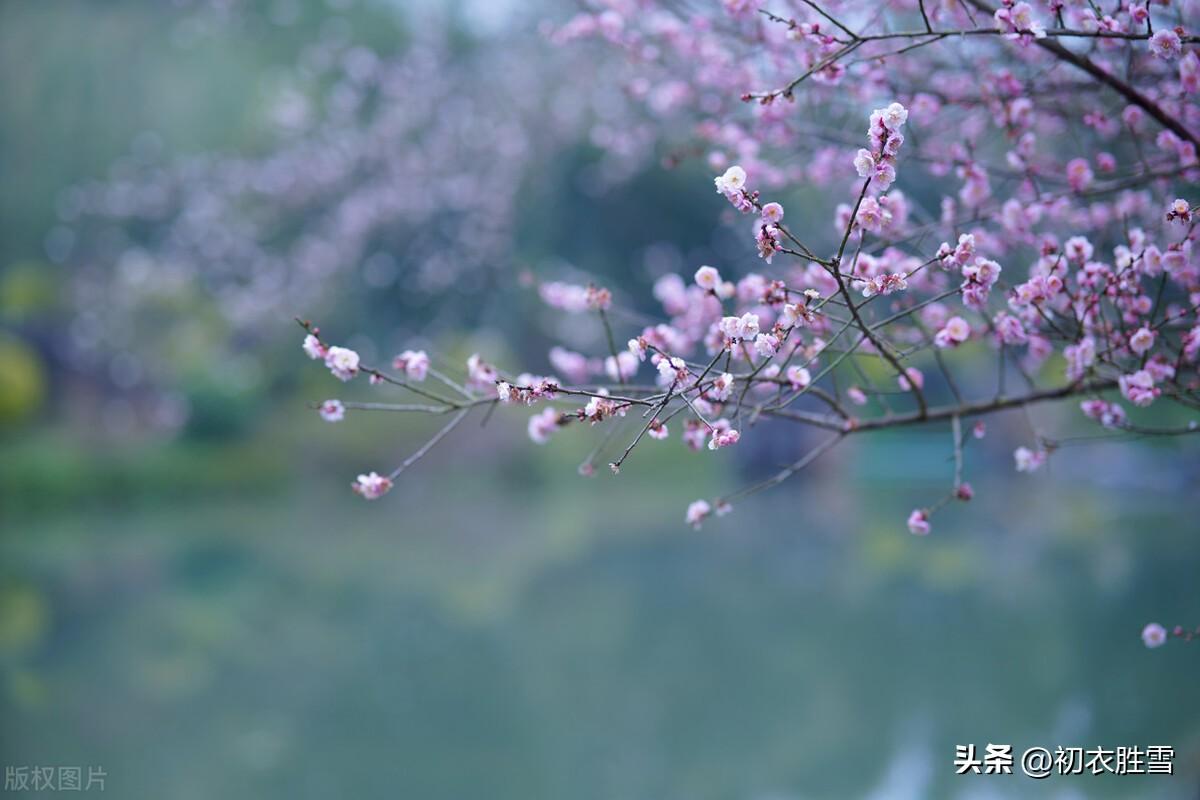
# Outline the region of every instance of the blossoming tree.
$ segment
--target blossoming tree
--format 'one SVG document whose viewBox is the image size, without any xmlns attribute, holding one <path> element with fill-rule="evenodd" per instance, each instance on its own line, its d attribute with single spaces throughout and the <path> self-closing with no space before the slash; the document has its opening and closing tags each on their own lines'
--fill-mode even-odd
<svg viewBox="0 0 1200 800">
<path fill-rule="evenodd" d="M 762 268 L 745 274 L 701 264 L 659 278 L 653 289 L 663 320 L 625 330 L 616 323 L 614 292 L 594 284 L 541 283 L 541 298 L 564 313 L 595 317 L 596 351 L 587 355 L 556 346 L 548 356 L 553 377 L 503 369 L 474 354 L 465 366 L 431 364 L 424 352 L 401 352 L 388 368 L 363 365 L 355 352 L 332 344 L 307 320 L 304 351 L 344 381 L 361 377 L 415 395 L 413 402 L 358 404 L 329 400 L 319 408 L 325 420 L 340 421 L 350 408 L 447 414 L 449 422 L 428 442 L 391 472 L 360 475 L 353 489 L 367 499 L 383 496 L 400 474 L 472 413 L 501 405 L 533 406 L 527 433 L 539 445 L 568 425 L 596 428 L 597 452 L 615 474 L 649 441 L 676 435 L 699 453 L 735 446 L 762 419 L 780 419 L 820 430 L 823 440 L 762 482 L 690 503 L 684 518 L 695 527 L 730 510 L 734 501 L 784 482 L 848 437 L 913 425 L 945 438 L 955 466 L 945 495 L 913 509 L 906 522 L 911 534 L 926 535 L 939 508 L 973 498 L 964 451 L 991 413 L 1048 402 L 1068 403 L 1114 436 L 1182 436 L 1199 431 L 1200 255 L 1195 250 L 1200 134 L 1200 39 L 1188 29 L 1200 11 L 1197 2 L 1049 0 L 1045 3 L 944 0 L 750 2 L 727 0 L 710 14 L 684 18 L 649 1 L 606 0 L 547 33 L 559 45 L 593 38 L 628 55 L 624 87 L 660 125 L 664 140 L 691 139 L 683 152 L 703 154 Z M 984 392 L 961 381 L 946 353 L 969 343 L 994 365 L 995 382 Z M 778 198 L 791 187 L 821 187 L 831 206 L 818 216 L 787 215 Z M 1053 433 L 1037 430 L 1013 455 L 1017 471 L 1037 471 L 1055 451 Z M 1150 625 L 1142 635 L 1148 647 L 1196 632 Z"/>
</svg>

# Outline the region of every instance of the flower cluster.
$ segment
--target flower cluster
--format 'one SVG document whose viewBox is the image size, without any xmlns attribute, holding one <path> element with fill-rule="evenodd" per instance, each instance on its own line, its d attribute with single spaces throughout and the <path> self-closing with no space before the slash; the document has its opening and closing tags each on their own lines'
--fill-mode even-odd
<svg viewBox="0 0 1200 800">
<path fill-rule="evenodd" d="M 897 155 L 904 140 L 902 129 L 908 118 L 908 110 L 899 103 L 894 102 L 885 108 L 872 111 L 868 132 L 870 149 L 858 149 L 854 159 L 854 165 L 859 177 L 869 178 L 878 190 L 883 191 L 890 187 L 896 178 L 895 164 Z"/>
<path fill-rule="evenodd" d="M 566 427 L 605 429 L 580 471 L 587 475 L 601 452 L 616 473 L 650 440 L 679 443 L 693 451 L 721 450 L 787 423 L 808 426 L 824 438 L 771 475 L 725 496 L 693 501 L 683 516 L 694 528 L 729 510 L 732 501 L 787 481 L 845 438 L 904 424 L 944 437 L 948 464 L 946 493 L 914 510 L 895 527 L 925 537 L 946 503 L 971 501 L 984 484 L 965 481 L 986 428 L 981 417 L 1057 400 L 1077 425 L 1102 427 L 1105 438 L 1191 434 L 1200 404 L 1200 250 L 1196 246 L 1196 213 L 1184 190 L 1200 178 L 1200 62 L 1196 38 L 1167 6 L 1123 1 L 1102 9 L 1084 0 L 1054 0 L 1049 13 L 1027 2 L 1005 1 L 988 17 L 960 4 L 806 4 L 795 20 L 755 12 L 750 3 L 725 2 L 729 20 L 677 17 L 666 4 L 598 0 L 596 7 L 549 31 L 556 43 L 594 38 L 626 55 L 633 66 L 623 97 L 642 106 L 651 127 L 670 120 L 690 132 L 727 207 L 720 213 L 744 248 L 741 256 L 724 249 L 656 278 L 651 293 L 661 312 L 648 321 L 633 280 L 613 294 L 581 283 L 542 282 L 538 292 L 549 305 L 572 314 L 573 326 L 550 351 L 549 364 L 565 381 L 517 377 L 473 358 L 461 383 L 447 382 L 439 413 L 454 414 L 501 403 L 543 404 L 528 421 L 528 435 L 539 444 Z M 1014 472 L 1046 471 L 1063 443 L 1038 425 L 1028 443 L 1010 450 Z M 866 147 L 843 136 L 866 115 Z M 788 200 L 788 187 L 810 189 L 801 207 Z M 595 128 L 597 142 L 612 136 L 608 124 Z M 1178 416 L 1155 414 L 1169 402 Z"/>
</svg>

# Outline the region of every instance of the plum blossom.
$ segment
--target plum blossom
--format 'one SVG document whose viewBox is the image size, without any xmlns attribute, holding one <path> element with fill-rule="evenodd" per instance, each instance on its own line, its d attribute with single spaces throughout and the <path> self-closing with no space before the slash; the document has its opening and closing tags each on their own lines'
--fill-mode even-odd
<svg viewBox="0 0 1200 800">
<path fill-rule="evenodd" d="M 898 102 L 894 102 L 881 111 L 881 121 L 888 130 L 894 132 L 898 131 L 905 123 L 908 117 L 908 110 Z"/>
<path fill-rule="evenodd" d="M 1177 222 L 1181 224 L 1186 224 L 1191 222 L 1193 216 L 1190 205 L 1185 199 L 1175 199 L 1171 204 L 1167 211 L 1166 218 L 1167 222 Z"/>
<path fill-rule="evenodd" d="M 721 401 L 727 400 L 731 393 L 734 382 L 734 376 L 729 373 L 724 373 L 714 379 L 710 393 L 714 400 Z"/>
<path fill-rule="evenodd" d="M 860 176 L 872 179 L 873 185 L 880 191 L 885 191 L 894 181 L 896 176 L 895 167 L 896 156 L 904 140 L 901 130 L 908 117 L 908 110 L 899 103 L 894 102 L 884 108 L 874 110 L 870 115 L 868 133 L 870 149 L 859 151 L 854 160 L 854 167 Z M 863 227 L 870 229 L 870 223 L 863 223 Z M 870 199 L 874 202 L 874 198 L 864 198 L 863 203 Z"/>
<path fill-rule="evenodd" d="M 759 333 L 755 339 L 754 346 L 757 353 L 764 358 L 769 358 L 774 356 L 778 350 L 780 345 L 780 340 L 778 336 L 770 333 Z"/>
<path fill-rule="evenodd" d="M 1013 460 L 1016 464 L 1016 470 L 1019 473 L 1033 473 L 1046 462 L 1046 454 L 1044 450 L 1031 450 L 1026 447 L 1018 447 L 1013 453 Z"/>
<path fill-rule="evenodd" d="M 636 337 L 629 340 L 627 344 L 628 352 L 632 354 L 639 362 L 645 361 L 647 353 L 647 343 L 644 337 Z"/>
<path fill-rule="evenodd" d="M 985 415 L 1038 402 L 1076 404 L 1086 419 L 1116 431 L 1137 432 L 1125 415 L 1156 400 L 1192 405 L 1200 383 L 1200 249 L 1191 202 L 1162 193 L 1195 177 L 1200 57 L 1169 7 L 1137 2 L 1102 8 L 1081 2 L 1001 0 L 991 20 L 943 4 L 930 12 L 937 30 L 993 35 L 929 36 L 899 20 L 850 17 L 866 37 L 850 46 L 826 21 L 759 19 L 751 0 L 723 0 L 734 21 L 620 0 L 603 0 L 556 32 L 598 37 L 619 48 L 632 70 L 621 106 L 643 104 L 645 115 L 603 114 L 592 140 L 619 164 L 617 180 L 637 174 L 639 159 L 707 152 L 715 189 L 746 217 L 725 211 L 737 240 L 710 239 L 712 258 L 744 259 L 752 246 L 766 265 L 734 282 L 698 262 L 654 280 L 655 311 L 636 299 L 605 330 L 592 319 L 565 320 L 549 361 L 570 386 L 561 390 L 548 378 L 504 377 L 476 356 L 467 364 L 471 397 L 408 385 L 442 414 L 488 404 L 489 397 L 516 404 L 562 394 L 584 398 L 570 411 L 543 410 L 527 420 L 530 439 L 543 444 L 560 428 L 584 421 L 602 427 L 584 472 L 603 451 L 635 446 L 644 438 L 612 424 L 617 416 L 637 416 L 650 440 L 668 439 L 667 421 L 690 450 L 728 448 L 762 414 L 851 436 L 921 420 L 934 423 L 942 450 L 952 449 L 943 429 L 983 437 Z M 888 89 L 904 93 L 921 141 L 905 145 L 908 107 L 885 101 L 870 114 L 865 142 L 848 141 L 833 129 L 856 105 Z M 535 289 L 552 306 L 575 314 L 611 308 L 611 291 L 553 281 Z M 621 290 L 690 256 L 695 242 L 655 245 Z M 448 225 L 429 232 L 442 248 L 493 250 L 480 225 Z M 762 200 L 804 186 L 815 218 L 785 230 L 783 205 Z M 1050 434 L 1012 452 L 1017 471 L 1037 471 L 1054 450 Z M 894 190 L 900 150 L 908 146 L 919 203 Z M 965 475 L 976 467 L 974 448 L 956 463 L 950 500 L 974 497 Z M 728 508 L 717 501 L 696 501 L 685 516 L 695 526 Z M 925 536 L 938 503 L 909 514 L 909 530 Z M 1163 413 L 1154 422 L 1164 435 L 1187 430 L 1184 416 Z M 303 349 L 311 359 L 333 360 L 313 327 Z M 753 106 L 727 114 L 729 94 L 744 87 Z M 895 378 L 904 393 L 846 384 Z M 649 359 L 657 388 L 629 381 Z M 686 147 L 663 139 L 668 121 L 690 138 Z M 406 350 L 395 365 L 416 381 L 414 370 L 415 352 Z M 1076 57 L 1091 60 L 1094 71 L 1053 68 Z M 446 186 L 436 193 L 471 199 L 473 187 Z M 433 200 L 400 192 L 392 203 L 417 206 Z M 1042 47 L 1016 51 L 1001 36 L 1025 46 L 1049 34 Z M 918 10 L 910 0 L 896 8 L 912 23 Z M 870 378 L 849 355 L 858 352 L 872 367 Z M 830 113 L 798 118 L 794 108 L 821 109 Z M 876 300 L 846 302 L 845 288 Z M 1113 93 L 1109 75 L 1135 91 Z M 786 82 L 817 64 L 810 81 Z M 1009 380 L 1011 358 L 1027 380 Z M 380 217 L 397 212 L 380 197 Z M 306 264 L 304 274 L 324 275 L 318 264 Z M 368 371 L 354 360 L 342 372 Z M 614 354 L 618 333 L 628 345 Z"/>
<path fill-rule="evenodd" d="M 1075 344 L 1066 346 L 1062 352 L 1067 363 L 1066 370 L 1066 378 L 1073 382 L 1081 379 L 1095 362 L 1096 358 L 1096 350 L 1094 337 L 1087 336 Z"/>
<path fill-rule="evenodd" d="M 1026 35 L 1031 35 L 1036 38 L 1043 38 L 1047 35 L 1044 27 L 1034 20 L 1031 6 L 1026 2 L 1019 2 L 1009 7 L 1000 8 L 994 14 L 994 18 L 1001 31 L 1008 31 L 1008 38 L 1018 39 Z"/>
<path fill-rule="evenodd" d="M 1122 394 L 1127 400 L 1140 407 L 1148 406 L 1161 394 L 1161 390 L 1155 386 L 1155 381 L 1151 373 L 1147 369 L 1142 369 L 1130 374 L 1121 375 L 1118 380 L 1119 387 Z"/>
<path fill-rule="evenodd" d="M 696 272 L 694 276 L 695 284 L 702 289 L 709 291 L 716 291 L 722 282 L 721 276 L 716 268 L 709 266 L 701 266 Z"/>
<path fill-rule="evenodd" d="M 942 242 L 937 251 L 936 256 L 942 266 L 949 268 L 960 268 L 967 264 L 975 254 L 975 238 L 973 234 L 965 233 L 960 235 L 955 246 L 951 246 L 948 242 Z"/>
<path fill-rule="evenodd" d="M 611 380 L 618 381 L 631 378 L 638 370 L 639 359 L 637 353 L 632 349 L 619 352 L 614 356 L 609 356 L 604 359 L 604 370 Z"/>
<path fill-rule="evenodd" d="M 615 416 L 625 416 L 626 404 L 618 404 L 616 400 L 609 399 L 607 389 L 601 389 L 597 396 L 592 396 L 582 412 L 582 417 L 594 425 L 608 418 Z"/>
<path fill-rule="evenodd" d="M 1167 640 L 1168 634 L 1165 628 L 1161 625 L 1157 623 L 1149 623 L 1144 628 L 1141 635 L 1144 644 L 1147 648 L 1152 649 L 1162 646 Z"/>
<path fill-rule="evenodd" d="M 868 298 L 877 295 L 888 295 L 908 288 L 907 275 L 900 273 L 889 273 L 870 278 L 857 280 L 857 285 L 863 296 Z"/>
<path fill-rule="evenodd" d="M 918 389 L 922 389 L 924 385 L 924 375 L 920 370 L 914 367 L 910 367 L 905 370 L 905 374 L 897 377 L 898 384 L 903 391 L 911 391 L 914 386 Z"/>
<path fill-rule="evenodd" d="M 711 431 L 711 437 L 708 443 L 708 449 L 714 450 L 734 445 L 740 440 L 740 432 L 732 428 L 728 420 L 720 419 L 713 423 Z"/>
<path fill-rule="evenodd" d="M 870 152 L 871 151 L 861 148 L 857 152 L 854 161 L 854 165 L 858 175 L 865 178 L 873 175 L 875 171 L 875 162 Z"/>
<path fill-rule="evenodd" d="M 418 382 L 426 379 L 430 363 L 430 359 L 424 350 L 415 351 L 411 350 L 405 350 L 394 358 L 392 363 L 393 368 L 404 372 L 407 377 Z"/>
<path fill-rule="evenodd" d="M 759 318 L 757 314 L 747 312 L 740 317 L 730 316 L 725 317 L 720 321 L 719 328 L 729 343 L 745 340 L 752 340 L 759 334 Z"/>
<path fill-rule="evenodd" d="M 494 389 L 499 376 L 495 368 L 483 360 L 477 352 L 467 359 L 467 384 L 472 388 L 490 391 Z"/>
<path fill-rule="evenodd" d="M 775 255 L 781 249 L 780 230 L 775 224 L 760 221 L 755 238 L 759 256 L 769 265 L 772 261 Z"/>
<path fill-rule="evenodd" d="M 589 285 L 586 290 L 586 300 L 587 308 L 591 310 L 598 310 L 603 311 L 611 308 L 612 302 L 612 295 L 610 290 L 606 288 L 593 285 Z"/>
<path fill-rule="evenodd" d="M 560 424 L 561 414 L 553 408 L 547 407 L 537 414 L 533 415 L 529 420 L 527 428 L 528 435 L 533 442 L 540 445 L 548 442 L 552 433 L 556 431 Z"/>
<path fill-rule="evenodd" d="M 1130 336 L 1129 342 L 1131 350 L 1139 356 L 1145 355 L 1153 346 L 1157 335 L 1150 328 L 1143 326 Z"/>
<path fill-rule="evenodd" d="M 325 358 L 327 351 L 317 336 L 310 334 L 305 336 L 302 346 L 303 351 L 313 360 L 320 360 Z"/>
<path fill-rule="evenodd" d="M 1181 87 L 1186 94 L 1193 94 L 1200 92 L 1200 58 L 1195 51 L 1190 51 L 1180 60 L 1179 69 L 1179 78 Z"/>
<path fill-rule="evenodd" d="M 1152 35 L 1149 40 L 1150 51 L 1155 55 L 1164 60 L 1172 60 L 1178 57 L 1183 49 L 1180 37 L 1174 30 L 1167 28 L 1161 28 Z"/>
<path fill-rule="evenodd" d="M 538 290 L 541 298 L 546 304 L 552 308 L 572 313 L 581 313 L 589 310 L 589 296 L 587 287 L 561 282 L 553 281 L 541 284 Z"/>
<path fill-rule="evenodd" d="M 358 374 L 360 367 L 358 353 L 347 348 L 334 346 L 328 349 L 324 358 L 324 363 L 334 376 L 344 382 L 349 381 Z"/>
<path fill-rule="evenodd" d="M 1100 399 L 1090 399 L 1081 402 L 1081 409 L 1087 417 L 1096 421 L 1106 428 L 1119 428 L 1126 422 L 1126 414 L 1122 406 L 1116 403 L 1110 403 Z"/>
<path fill-rule="evenodd" d="M 1064 252 L 1069 258 L 1077 263 L 1082 264 L 1088 261 L 1092 258 L 1094 252 L 1094 248 L 1090 241 L 1085 237 L 1081 236 L 1073 236 L 1067 240 L 1064 246 Z"/>
<path fill-rule="evenodd" d="M 971 331 L 969 324 L 960 316 L 954 316 L 947 320 L 945 324 L 934 336 L 935 345 L 940 348 L 951 348 L 963 343 L 969 339 Z"/>
<path fill-rule="evenodd" d="M 661 377 L 667 384 L 672 385 L 680 381 L 686 380 L 689 374 L 688 368 L 685 361 L 678 357 L 660 357 L 656 365 L 658 371 Z"/>
<path fill-rule="evenodd" d="M 711 505 L 706 501 L 702 499 L 693 502 L 688 506 L 685 518 L 685 522 L 693 527 L 694 529 L 699 530 L 704 520 L 711 514 L 712 510 Z"/>
<path fill-rule="evenodd" d="M 1182 342 L 1182 354 L 1184 359 L 1189 362 L 1195 362 L 1200 354 L 1200 325 L 1193 328 L 1184 335 Z"/>
<path fill-rule="evenodd" d="M 999 264 L 993 260 L 977 257 L 973 265 L 966 265 L 962 267 L 963 282 L 961 287 L 964 305 L 974 310 L 981 311 L 986 308 L 992 287 L 998 279 L 1002 269 Z"/>
<path fill-rule="evenodd" d="M 786 378 L 789 384 L 794 391 L 802 390 L 808 387 L 812 381 L 811 374 L 807 368 L 793 365 L 789 367 L 786 372 Z"/>
<path fill-rule="evenodd" d="M 1094 177 L 1092 170 L 1086 159 L 1080 158 L 1076 158 L 1067 163 L 1066 169 L 1067 181 L 1073 191 L 1081 192 L 1088 188 L 1092 184 Z"/>
<path fill-rule="evenodd" d="M 1016 449 L 1013 454 L 1015 463 L 1016 471 L 1032 473 L 1041 467 L 1044 463 L 1047 455 L 1044 450 L 1040 450 L 1034 451 L 1027 447 L 1021 446 Z"/>
<path fill-rule="evenodd" d="M 741 166 L 735 165 L 730 167 L 720 176 L 714 179 L 715 186 L 718 192 L 727 196 L 733 195 L 741 193 L 745 186 L 747 178 L 746 172 Z"/>
<path fill-rule="evenodd" d="M 319 408 L 319 413 L 322 419 L 328 422 L 338 422 L 345 418 L 345 407 L 341 401 L 336 399 L 331 399 L 323 402 Z"/>
<path fill-rule="evenodd" d="M 1025 344 L 1030 340 L 1021 319 L 1002 311 L 995 316 L 993 322 L 997 337 L 1004 345 L 1017 346 Z"/>
<path fill-rule="evenodd" d="M 391 479 L 373 472 L 365 474 L 360 474 L 352 485 L 352 489 L 363 498 L 370 500 L 379 499 L 391 489 L 393 484 Z"/>
</svg>

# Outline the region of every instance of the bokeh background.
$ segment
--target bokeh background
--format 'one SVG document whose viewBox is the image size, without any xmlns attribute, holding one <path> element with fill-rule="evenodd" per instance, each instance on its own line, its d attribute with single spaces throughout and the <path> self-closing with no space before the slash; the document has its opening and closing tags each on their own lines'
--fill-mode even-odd
<svg viewBox="0 0 1200 800">
<path fill-rule="evenodd" d="M 380 399 L 368 386 L 344 387 L 301 355 L 293 314 L 317 319 L 327 334 L 375 359 L 421 345 L 450 370 L 475 350 L 508 367 L 544 371 L 552 339 L 600 354 L 600 339 L 538 303 L 534 280 L 595 278 L 619 289 L 620 325 L 633 331 L 655 276 L 715 262 L 740 275 L 757 265 L 748 241 L 715 223 L 723 212 L 704 166 L 663 140 L 671 104 L 654 120 L 630 107 L 614 79 L 627 65 L 598 49 L 550 47 L 538 29 L 574 9 L 543 2 L 3 0 L 0 10 L 0 759 L 7 766 L 101 765 L 111 796 L 191 798 L 789 798 L 1196 797 L 1200 792 L 1200 650 L 1181 644 L 1147 652 L 1138 637 L 1146 621 L 1198 623 L 1197 452 L 1184 441 L 1114 442 L 1079 424 L 1072 409 L 1034 408 L 1034 423 L 1062 433 L 1063 447 L 1036 477 L 1012 473 L 1011 448 L 1029 439 L 1030 419 L 1019 412 L 994 418 L 967 458 L 977 500 L 939 514 L 927 540 L 903 530 L 908 510 L 942 495 L 951 475 L 949 432 L 909 430 L 846 443 L 803 475 L 696 533 L 682 525 L 684 507 L 795 459 L 813 441 L 801 430 L 751 432 L 732 458 L 694 457 L 677 440 L 640 448 L 619 478 L 576 474 L 594 440 L 573 430 L 543 449 L 528 443 L 521 410 L 468 423 L 377 503 L 362 503 L 347 487 L 358 471 L 391 468 L 436 428 L 437 420 L 355 413 L 338 426 L 321 423 L 310 404 L 332 396 Z M 1177 776 L 1028 779 L 953 775 L 955 744 L 1042 746 L 1174 745 Z M 791 218 L 824 205 L 801 186 L 784 198 Z"/>
</svg>

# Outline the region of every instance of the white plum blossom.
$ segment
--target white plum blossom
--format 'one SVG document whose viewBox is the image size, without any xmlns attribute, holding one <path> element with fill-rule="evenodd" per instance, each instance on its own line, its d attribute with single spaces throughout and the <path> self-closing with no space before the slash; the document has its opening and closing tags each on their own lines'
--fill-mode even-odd
<svg viewBox="0 0 1200 800">
<path fill-rule="evenodd" d="M 1155 623 L 1150 623 L 1145 626 L 1141 634 L 1142 641 L 1147 648 L 1152 649 L 1162 646 L 1167 640 L 1168 635 L 1166 630 L 1161 624 Z"/>
<path fill-rule="evenodd" d="M 689 372 L 685 361 L 678 357 L 672 357 L 670 358 L 660 358 L 656 366 L 660 375 L 665 382 L 672 385 L 678 381 L 685 380 L 688 376 Z"/>
<path fill-rule="evenodd" d="M 860 148 L 857 152 L 854 161 L 855 168 L 858 175 L 865 178 L 873 175 L 875 171 L 875 162 L 870 152 L 864 148 Z"/>
<path fill-rule="evenodd" d="M 317 336 L 310 334 L 303 339 L 302 350 L 313 360 L 319 360 L 324 358 L 326 354 L 326 349 L 321 343 Z"/>
<path fill-rule="evenodd" d="M 722 280 L 718 270 L 710 266 L 702 266 L 695 272 L 694 279 L 696 285 L 703 289 L 710 291 L 715 291 L 720 287 Z"/>
<path fill-rule="evenodd" d="M 893 132 L 898 131 L 905 123 L 908 117 L 908 111 L 904 106 L 897 102 L 893 102 L 882 110 L 882 122 L 887 129 Z"/>
<path fill-rule="evenodd" d="M 628 352 L 632 354 L 639 362 L 645 361 L 647 353 L 647 343 L 643 336 L 629 339 L 627 346 Z"/>
<path fill-rule="evenodd" d="M 319 413 L 322 419 L 329 422 L 338 422 L 345 418 L 345 407 L 341 401 L 336 399 L 331 399 L 323 402 L 319 408 Z"/>
<path fill-rule="evenodd" d="M 719 328 L 729 341 L 753 340 L 759 333 L 759 318 L 756 314 L 748 312 L 739 317 L 733 316 L 724 317 L 720 322 Z"/>
<path fill-rule="evenodd" d="M 372 500 L 377 499 L 385 494 L 391 489 L 393 484 L 391 479 L 373 471 L 367 474 L 360 474 L 352 487 L 355 492 L 366 499 Z"/>
<path fill-rule="evenodd" d="M 347 348 L 334 346 L 329 348 L 325 356 L 325 365 L 335 377 L 344 382 L 350 380 L 358 374 L 360 367 L 358 353 Z"/>
<path fill-rule="evenodd" d="M 747 175 L 744 169 L 741 166 L 735 165 L 730 167 L 721 175 L 714 179 L 717 191 L 728 196 L 742 191 L 746 183 Z"/>
</svg>

